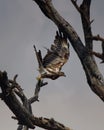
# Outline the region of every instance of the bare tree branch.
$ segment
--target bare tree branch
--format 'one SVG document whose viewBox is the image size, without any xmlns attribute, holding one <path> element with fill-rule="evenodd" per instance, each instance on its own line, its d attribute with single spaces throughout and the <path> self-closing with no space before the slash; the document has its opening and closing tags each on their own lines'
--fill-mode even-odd
<svg viewBox="0 0 104 130">
<path fill-rule="evenodd" d="M 104 63 L 104 54 L 100 54 L 102 53 L 91 51 L 93 52 L 89 52 L 93 55 L 94 55 L 102 60 L 103 61 L 99 63 Z"/>
<path fill-rule="evenodd" d="M 87 38 L 98 41 L 100 41 L 104 42 L 104 38 L 102 37 L 98 34 L 99 35 L 88 37 Z"/>
<path fill-rule="evenodd" d="M 32 0 L 34 1 L 38 4 L 41 10 L 44 14 L 47 17 L 55 23 L 58 28 L 62 32 L 67 36 L 78 56 L 80 60 L 86 75 L 87 81 L 90 87 L 96 95 L 97 94 L 104 102 L 104 79 L 98 68 L 96 63 L 92 55 L 89 51 L 90 50 L 92 51 L 93 44 L 92 43 L 93 40 L 101 40 L 102 42 L 102 54 L 104 54 L 104 42 L 102 38 L 100 37 L 93 37 L 92 34 L 91 27 L 90 14 L 90 10 L 91 0 L 83 0 L 83 1 L 80 7 L 77 4 L 77 0 L 71 0 L 73 4 L 79 12 L 81 14 L 82 24 L 84 32 L 85 40 L 85 46 L 82 42 L 78 35 L 74 29 L 58 12 L 54 7 L 52 3 L 52 0 Z M 71 129 L 56 121 L 53 118 L 51 119 L 41 117 L 37 117 L 33 115 L 32 111 L 31 104 L 36 101 L 39 101 L 38 96 L 39 98 L 39 93 L 42 86 L 47 85 L 47 83 L 45 83 L 41 80 L 38 80 L 38 82 L 36 85 L 35 92 L 32 98 L 27 99 L 22 89 L 18 83 L 16 81 L 17 75 L 15 76 L 13 80 L 9 80 L 6 72 L 1 72 L 0 70 L 0 85 L 2 93 L 0 93 L 0 97 L 15 115 L 15 117 L 11 117 L 16 120 L 17 120 L 19 125 L 17 129 L 18 130 L 28 130 L 29 128 L 34 129 L 36 125 L 37 126 L 49 130 L 71 130 Z M 20 98 L 20 100 L 17 99 Z"/>
<path fill-rule="evenodd" d="M 79 13 L 81 12 L 81 10 L 77 3 L 77 0 L 71 0 L 71 1 Z"/>
<path fill-rule="evenodd" d="M 29 102 L 29 101 L 23 92 L 24 91 L 20 92 L 22 91 L 16 91 L 15 88 L 17 86 L 15 86 L 13 90 L 11 83 L 12 82 L 9 82 L 7 75 L 7 73 L 5 72 L 1 72 L 0 70 L 0 85 L 2 92 L 2 99 L 14 114 L 17 117 L 12 117 L 13 119 L 18 120 L 18 124 L 20 124 L 18 128 L 16 129 L 18 130 L 22 130 L 24 127 L 24 130 L 27 130 L 29 128 L 34 129 L 35 127 L 35 125 L 48 130 L 71 130 L 70 128 L 66 127 L 62 124 L 58 122 L 57 123 L 54 119 L 50 119 L 41 117 L 35 117 L 32 113 L 31 108 L 30 110 L 31 106 L 31 102 Z M 41 85 L 40 88 L 43 85 L 45 85 L 42 80 L 42 83 L 41 83 L 37 85 Z M 19 96 L 22 102 L 22 103 L 18 100 L 17 96 Z M 18 87 L 18 84 L 15 79 L 15 85 L 17 85 Z M 11 89 L 12 89 L 11 91 L 7 91 Z M 11 80 L 10 80 L 10 81 L 14 82 Z M 40 80 L 39 82 L 41 82 Z"/>
<path fill-rule="evenodd" d="M 81 3 L 80 8 L 77 4 L 77 1 L 75 0 L 71 0 L 71 1 L 80 14 L 81 16 L 83 31 L 84 31 L 85 43 L 86 47 L 90 50 L 92 50 L 93 45 L 92 44 L 92 39 L 87 38 L 89 37 L 92 37 L 91 24 L 94 20 L 91 20 L 90 22 L 90 10 L 91 0 L 83 0 L 82 5 Z"/>
<path fill-rule="evenodd" d="M 97 52 L 93 51 L 90 51 L 90 54 L 94 55 L 102 60 L 100 63 L 104 63 L 104 38 L 100 37 L 100 35 L 96 35 L 98 36 L 92 36 L 91 39 L 94 40 L 98 41 L 102 41 L 101 45 L 102 51 L 102 53 Z"/>
<path fill-rule="evenodd" d="M 93 51 L 90 51 L 91 54 L 94 55 L 102 60 L 103 61 L 99 63 L 104 63 L 104 38 L 102 37 L 98 34 L 99 35 L 89 37 L 87 38 L 94 40 L 103 42 L 101 43 L 102 53 L 97 52 Z"/>
<path fill-rule="evenodd" d="M 95 93 L 104 101 L 104 80 L 102 75 L 99 70 L 93 57 L 89 54 L 88 49 L 92 49 L 92 40 L 88 41 L 90 40 L 87 38 L 86 39 L 86 46 L 85 48 L 81 40 L 76 32 L 70 24 L 61 16 L 60 15 L 54 7 L 51 1 L 49 0 L 32 0 L 34 1 L 38 4 L 43 13 L 55 23 L 60 30 L 66 34 L 70 41 L 74 49 L 78 55 L 84 69 L 87 79 L 87 81 L 90 87 L 93 91 Z M 86 12 L 87 17 L 90 22 L 90 6 L 91 0 L 84 0 L 80 8 L 84 7 L 82 6 L 88 6 L 84 9 L 88 10 Z M 91 28 L 87 22 L 86 23 L 82 25 L 86 25 L 86 29 L 84 29 L 85 33 L 85 37 L 92 36 Z M 91 42 L 91 46 L 90 44 Z M 84 21 L 85 23 L 85 20 Z"/>
<path fill-rule="evenodd" d="M 37 84 L 36 85 L 34 96 L 29 99 L 29 101 L 31 104 L 36 101 L 39 101 L 38 96 L 39 98 L 39 94 L 41 87 L 42 87 L 48 84 L 47 82 L 43 83 L 43 80 L 38 80 Z"/>
<path fill-rule="evenodd" d="M 92 40 L 87 38 L 88 36 L 92 36 L 91 25 L 92 21 L 90 21 L 90 10 L 91 0 L 83 0 L 82 4 L 80 6 L 80 12 L 82 23 L 82 25 L 84 33 L 86 47 L 91 50 L 92 50 Z"/>
</svg>

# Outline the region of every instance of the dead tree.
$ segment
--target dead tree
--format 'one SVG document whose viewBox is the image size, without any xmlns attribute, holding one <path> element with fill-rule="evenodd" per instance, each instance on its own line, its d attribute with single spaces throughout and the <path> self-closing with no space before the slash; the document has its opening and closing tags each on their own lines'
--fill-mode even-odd
<svg viewBox="0 0 104 130">
<path fill-rule="evenodd" d="M 66 21 L 58 12 L 55 8 L 52 3 L 52 0 L 32 0 L 37 3 L 39 7 L 46 17 L 47 17 L 54 22 L 59 29 L 66 34 L 70 42 L 73 47 L 73 48 L 76 52 L 80 60 L 86 75 L 87 81 L 90 87 L 95 94 L 97 94 L 104 102 L 104 79 L 100 71 L 92 54 L 91 53 L 93 50 L 93 40 L 96 40 L 93 35 L 92 32 L 91 28 L 91 24 L 93 21 L 94 20 L 90 20 L 90 10 L 91 0 L 83 0 L 81 5 L 80 6 L 77 4 L 77 0 L 71 0 L 71 1 L 80 14 L 81 16 L 82 23 L 84 35 L 85 40 L 85 44 L 83 43 L 78 35 L 74 29 L 69 22 L 71 21 Z M 103 38 L 99 38 L 98 40 L 102 40 L 103 42 Z"/>
<path fill-rule="evenodd" d="M 14 119 L 19 121 L 18 122 L 19 126 L 18 126 L 17 130 L 28 130 L 29 128 L 34 129 L 35 127 L 35 125 L 42 128 L 49 130 L 71 130 L 71 129 L 56 121 L 52 118 L 51 119 L 40 117 L 35 117 L 32 112 L 31 104 L 38 100 L 39 92 L 41 88 L 42 87 L 48 84 L 47 83 L 46 81 L 44 84 L 42 80 L 38 80 L 37 84 L 36 85 L 34 96 L 28 99 L 27 98 L 24 93 L 21 87 L 16 81 L 17 75 L 16 76 L 15 75 L 13 80 L 9 80 L 5 71 L 3 72 L 0 71 L 0 85 L 2 92 L 1 94 L 0 92 L 0 97 L 10 109 L 14 114 L 15 116 L 11 117 Z M 20 100 L 16 97 L 18 96 L 20 99 Z"/>
<path fill-rule="evenodd" d="M 93 55 L 95 55 L 94 51 L 93 50 L 93 42 L 94 40 L 98 40 L 102 41 L 102 48 L 103 52 L 99 54 L 103 55 L 101 58 L 99 55 L 99 59 L 100 57 L 104 62 L 104 43 L 104 39 L 99 36 L 100 35 L 94 36 L 93 36 L 91 28 L 91 24 L 94 20 L 90 20 L 90 10 L 91 0 L 83 0 L 81 5 L 80 6 L 77 4 L 77 0 L 71 0 L 71 1 L 81 16 L 82 23 L 85 41 L 85 44 L 83 43 L 78 35 L 74 29 L 70 24 L 70 21 L 68 22 L 61 16 L 55 8 L 52 3 L 52 0 L 33 0 L 39 7 L 46 17 L 53 21 L 54 23 L 58 28 L 60 30 L 67 36 L 70 42 L 78 56 L 85 72 L 85 73 L 89 86 L 96 95 L 100 97 L 103 102 L 104 100 L 104 79 L 100 71 L 99 70 Z M 42 87 L 47 84 L 47 83 L 40 80 L 37 82 L 35 92 L 33 96 L 28 99 L 27 98 L 19 84 L 16 81 L 17 75 L 15 76 L 13 80 L 9 80 L 6 72 L 1 72 L 0 70 L 0 82 L 1 92 L 0 97 L 15 115 L 16 116 L 11 118 L 18 120 L 18 122 L 19 126 L 18 126 L 17 130 L 28 130 L 29 128 L 34 129 L 36 125 L 37 126 L 48 130 L 69 130 L 71 129 L 58 122 L 53 119 L 49 119 L 41 117 L 35 117 L 32 112 L 31 104 L 38 100 L 39 92 L 41 88 Z M 20 99 L 19 101 L 17 97 L 21 98 Z"/>
</svg>

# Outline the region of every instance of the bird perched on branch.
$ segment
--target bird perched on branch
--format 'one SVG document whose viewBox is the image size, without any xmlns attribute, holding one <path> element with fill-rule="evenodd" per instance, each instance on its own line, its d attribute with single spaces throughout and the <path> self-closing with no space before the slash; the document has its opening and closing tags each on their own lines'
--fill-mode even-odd
<svg viewBox="0 0 104 130">
<path fill-rule="evenodd" d="M 54 42 L 51 46 L 50 49 L 47 49 L 47 53 L 43 59 L 41 53 L 40 49 L 39 51 L 37 51 L 35 46 L 34 44 L 34 48 L 38 62 L 39 66 L 39 70 L 40 74 L 37 78 L 39 79 L 44 78 L 49 78 L 53 80 L 54 80 L 60 77 L 61 76 L 65 76 L 65 73 L 63 72 L 61 72 L 62 66 L 66 63 L 68 59 L 70 54 L 69 51 L 69 43 L 68 43 L 66 35 L 61 32 L 56 31 L 56 34 Z"/>
</svg>

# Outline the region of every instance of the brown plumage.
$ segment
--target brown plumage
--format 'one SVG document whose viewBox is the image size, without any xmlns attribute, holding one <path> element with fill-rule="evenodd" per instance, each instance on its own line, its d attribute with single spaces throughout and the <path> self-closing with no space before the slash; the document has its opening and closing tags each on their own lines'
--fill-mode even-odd
<svg viewBox="0 0 104 130">
<path fill-rule="evenodd" d="M 40 74 L 38 78 L 49 78 L 53 80 L 54 80 L 61 76 L 65 76 L 64 72 L 61 72 L 62 67 L 67 61 L 69 57 L 69 42 L 68 44 L 66 35 L 62 34 L 62 32 L 58 32 L 57 30 L 54 42 L 54 44 L 52 44 L 50 49 L 47 49 L 47 53 L 43 59 L 41 53 L 40 49 L 39 51 L 37 51 L 35 46 L 34 44 L 34 49 L 36 54 L 39 66 L 39 70 Z"/>
</svg>

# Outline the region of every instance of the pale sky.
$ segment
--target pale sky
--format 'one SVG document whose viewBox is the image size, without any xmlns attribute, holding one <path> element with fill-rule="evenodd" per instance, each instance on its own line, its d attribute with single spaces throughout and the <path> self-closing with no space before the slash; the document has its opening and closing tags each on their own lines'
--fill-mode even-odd
<svg viewBox="0 0 104 130">
<path fill-rule="evenodd" d="M 43 56 L 46 52 L 45 47 L 50 47 L 51 43 L 53 43 L 54 38 L 57 27 L 48 19 L 42 14 L 38 6 L 31 0 L 0 0 L 0 70 L 2 71 L 6 70 L 8 73 L 9 79 L 12 78 L 15 74 L 19 75 L 17 82 L 22 86 L 27 97 L 31 97 L 34 92 L 36 82 L 36 78 L 38 74 L 38 66 L 33 47 L 34 43 L 37 47 L 37 48 L 42 50 Z M 55 81 L 47 80 L 49 84 L 41 89 L 39 98 L 40 102 L 37 102 L 32 105 L 34 115 L 38 117 L 44 117 L 53 118 L 63 124 L 75 130 L 104 130 L 104 103 L 92 92 L 87 83 L 85 74 L 78 58 L 71 45 L 70 44 L 70 49 L 71 53 L 70 58 L 67 64 L 63 67 L 63 71 L 64 71 L 67 77 L 66 78 L 62 77 Z M 83 33 L 82 28 L 80 21 L 80 15 L 73 6 L 70 0 L 53 0 L 54 5 L 62 16 L 72 25 L 79 35 L 84 43 L 83 37 Z M 91 19 L 94 19 L 94 22 L 92 24 L 92 30 L 95 35 L 97 34 L 104 35 L 104 0 L 92 0 L 91 11 Z M 4 103 L 4 102 L 0 100 L 0 130 L 17 130 L 17 121 L 10 118 L 13 114 Z M 104 76 L 104 64 L 99 64 L 100 60 L 97 59 L 97 62 L 102 73 Z M 98 52 L 100 49 L 100 42 L 95 42 L 95 48 Z M 41 130 L 39 127 L 35 130 Z M 78 0 L 79 3 L 82 0 Z"/>
</svg>

